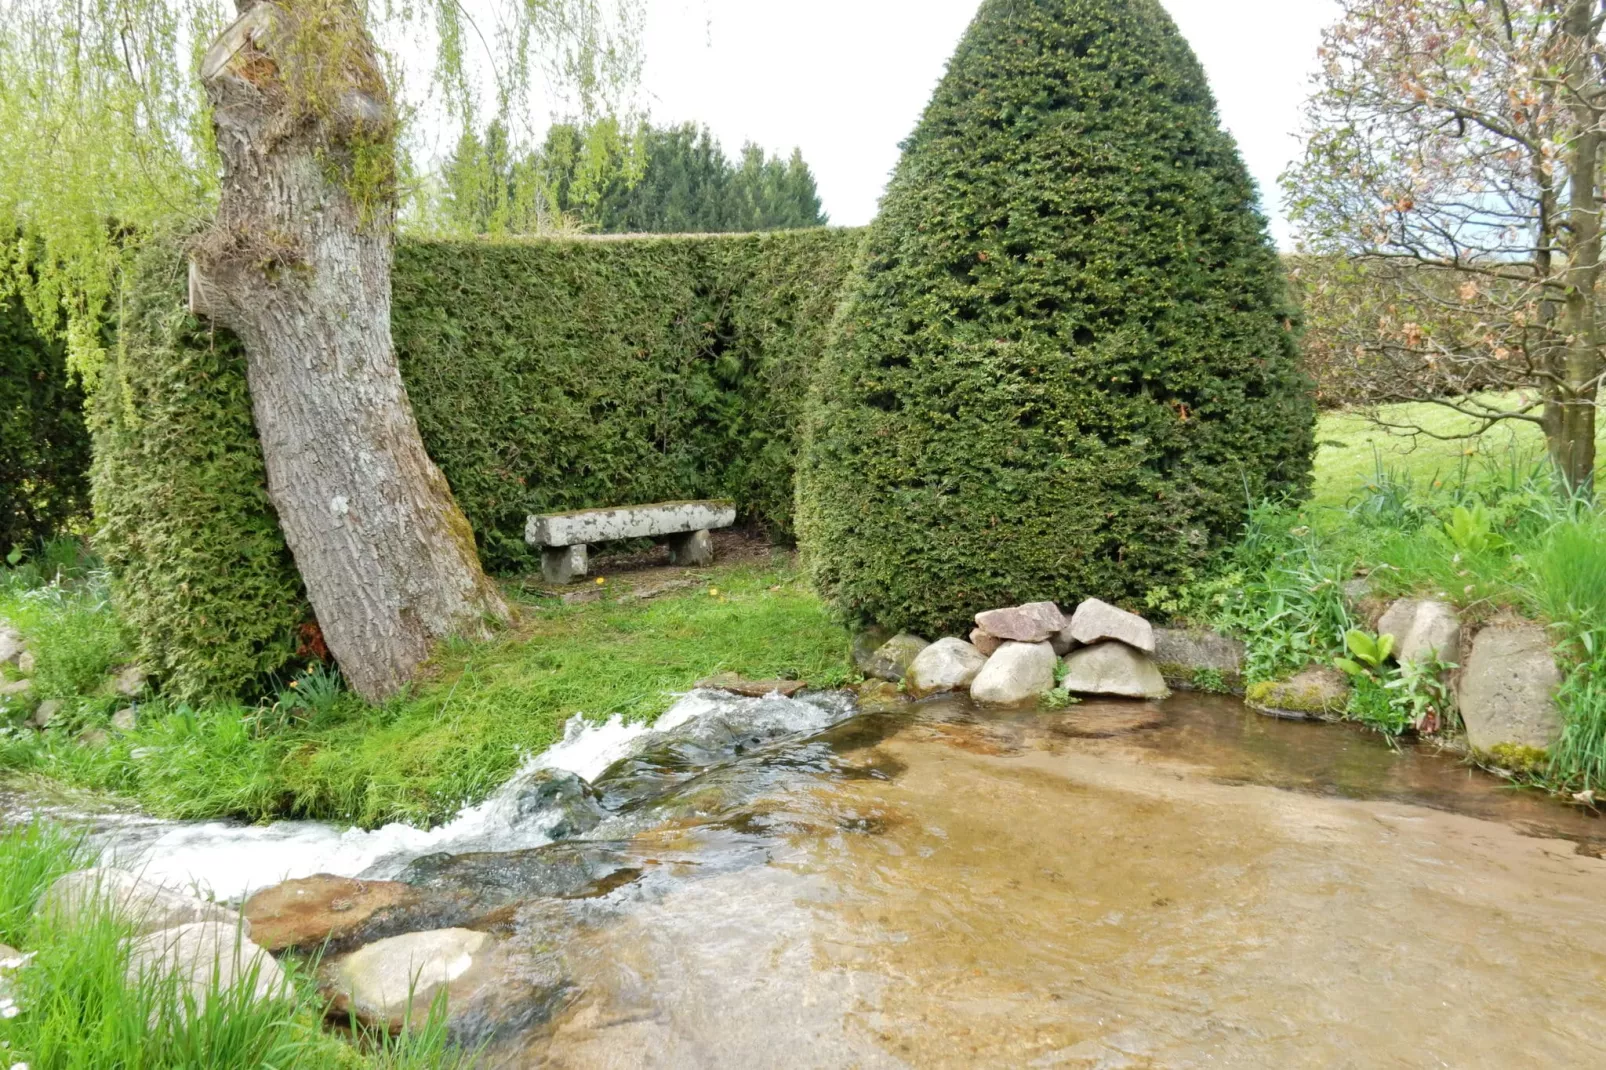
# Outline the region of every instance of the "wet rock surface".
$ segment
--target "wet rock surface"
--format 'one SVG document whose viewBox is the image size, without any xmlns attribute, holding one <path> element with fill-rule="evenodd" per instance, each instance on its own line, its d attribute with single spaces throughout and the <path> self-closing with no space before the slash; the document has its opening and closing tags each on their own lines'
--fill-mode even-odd
<svg viewBox="0 0 1606 1070">
<path fill-rule="evenodd" d="M 553 840 L 561 840 L 588 833 L 597 827 L 608 814 L 602 805 L 600 793 L 591 785 L 574 773 L 561 770 L 539 770 L 530 776 L 517 792 L 514 805 L 516 819 L 543 832 Z"/>
<path fill-rule="evenodd" d="M 429 895 L 407 884 L 393 881 L 369 881 L 326 875 L 289 881 L 255 894 L 243 905 L 242 912 L 250 923 L 254 941 L 275 953 L 287 950 L 334 952 L 404 932 L 450 924 L 476 912 L 470 903 Z"/>
<path fill-rule="evenodd" d="M 778 694 L 791 699 L 808 686 L 804 681 L 775 679 L 765 680 L 751 680 L 734 673 L 723 673 L 700 681 L 697 686 L 703 689 L 716 690 L 752 698 L 762 698 L 772 694 Z"/>
<path fill-rule="evenodd" d="M 479 911 L 490 911 L 507 904 L 534 898 L 583 898 L 603 895 L 641 876 L 645 863 L 628 841 L 608 842 L 587 841 L 562 843 L 516 852 L 454 855 L 442 853 L 413 860 L 399 875 L 399 883 L 434 892 L 458 893 L 474 903 Z"/>
<path fill-rule="evenodd" d="M 1251 708 L 1278 717 L 1297 720 L 1333 716 L 1342 712 L 1348 700 L 1350 686 L 1346 677 L 1336 669 L 1323 666 L 1311 666 L 1288 680 L 1254 685 L 1247 692 L 1246 701 Z"/>
</svg>

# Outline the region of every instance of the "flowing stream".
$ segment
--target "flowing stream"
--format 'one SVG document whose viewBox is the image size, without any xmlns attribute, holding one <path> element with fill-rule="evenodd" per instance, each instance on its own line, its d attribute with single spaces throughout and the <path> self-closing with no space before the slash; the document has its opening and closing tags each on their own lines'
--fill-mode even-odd
<svg viewBox="0 0 1606 1070">
<path fill-rule="evenodd" d="M 1600 1065 L 1606 1038 L 1606 828 L 1589 814 L 1516 791 L 1428 749 L 1393 750 L 1359 730 L 1265 719 L 1230 699 L 1181 695 L 1161 705 L 1093 702 L 1056 712 L 981 712 L 960 698 L 860 712 L 839 697 L 748 700 L 694 691 L 653 729 L 580 726 L 494 798 L 440 829 L 345 832 L 312 823 L 249 828 L 123 821 L 101 826 L 104 841 L 167 879 L 193 881 L 229 898 L 284 876 L 320 872 L 404 877 L 419 857 L 441 872 L 491 872 L 516 902 L 496 931 L 505 994 L 536 976 L 554 978 L 538 1011 L 506 1004 L 481 1031 L 492 1064 L 514 1067 L 1480 1067 Z M 592 886 L 558 897 L 534 892 L 552 852 L 603 849 L 616 861 Z M 595 825 L 578 833 L 529 801 L 559 769 L 596 783 L 583 802 Z"/>
</svg>

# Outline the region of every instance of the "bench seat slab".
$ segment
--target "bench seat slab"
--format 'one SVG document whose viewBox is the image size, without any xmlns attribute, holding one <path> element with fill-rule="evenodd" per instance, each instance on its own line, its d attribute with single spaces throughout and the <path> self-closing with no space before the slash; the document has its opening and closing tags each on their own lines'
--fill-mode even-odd
<svg viewBox="0 0 1606 1070">
<path fill-rule="evenodd" d="M 565 547 L 624 539 L 675 535 L 728 527 L 734 524 L 736 516 L 735 503 L 719 501 L 689 501 L 644 506 L 587 510 L 560 514 L 532 515 L 527 522 L 526 541 L 532 547 Z"/>
</svg>

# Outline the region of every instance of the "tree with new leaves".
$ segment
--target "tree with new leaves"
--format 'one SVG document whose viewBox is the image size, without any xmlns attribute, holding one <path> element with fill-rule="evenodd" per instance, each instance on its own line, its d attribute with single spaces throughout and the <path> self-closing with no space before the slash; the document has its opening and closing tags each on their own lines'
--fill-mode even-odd
<svg viewBox="0 0 1606 1070">
<path fill-rule="evenodd" d="M 5 264 L 8 285 L 21 290 L 37 320 L 47 327 L 62 321 L 79 375 L 91 380 L 98 369 L 103 325 L 113 316 L 118 270 L 145 235 L 175 228 L 191 232 L 191 306 L 241 338 L 272 501 L 326 640 L 355 690 L 373 700 L 405 687 L 438 641 L 450 635 L 481 633 L 509 610 L 479 564 L 470 527 L 424 447 L 396 365 L 390 330 L 390 276 L 397 194 L 399 120 L 391 73 L 374 40 L 379 30 L 427 17 L 439 32 L 441 79 L 465 120 L 470 119 L 463 9 L 453 0 L 417 5 L 368 4 L 362 0 L 240 0 L 233 20 L 210 0 L 12 0 L 0 36 L 0 225 L 21 235 Z M 501 0 L 496 21 L 502 103 L 517 100 L 542 54 L 588 110 L 637 71 L 638 2 L 621 0 L 611 20 L 602 0 Z"/>
<path fill-rule="evenodd" d="M 1343 264 L 1318 300 L 1368 291 L 1367 312 L 1336 328 L 1369 397 L 1381 401 L 1431 401 L 1470 416 L 1473 435 L 1510 420 L 1542 427 L 1564 489 L 1588 492 L 1594 480 L 1598 399 L 1603 374 L 1601 304 L 1602 149 L 1606 142 L 1606 51 L 1601 44 L 1606 5 L 1597 0 L 1342 0 L 1343 18 L 1325 34 L 1318 90 L 1310 103 L 1306 157 L 1285 178 L 1290 205 L 1307 248 Z"/>
</svg>

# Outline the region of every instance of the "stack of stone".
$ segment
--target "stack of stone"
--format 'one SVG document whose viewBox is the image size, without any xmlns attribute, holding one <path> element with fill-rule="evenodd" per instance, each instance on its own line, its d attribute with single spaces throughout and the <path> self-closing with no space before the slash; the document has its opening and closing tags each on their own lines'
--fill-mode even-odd
<svg viewBox="0 0 1606 1070">
<path fill-rule="evenodd" d="M 905 632 L 864 653 L 859 665 L 868 675 L 901 684 L 916 697 L 968 689 L 975 701 L 1000 705 L 1022 704 L 1055 689 L 1063 657 L 1063 689 L 1078 694 L 1159 700 L 1170 693 L 1153 659 L 1156 632 L 1143 618 L 1095 599 L 1083 602 L 1069 619 L 1050 601 L 980 612 L 968 640 L 947 637 L 933 644 Z"/>
</svg>

